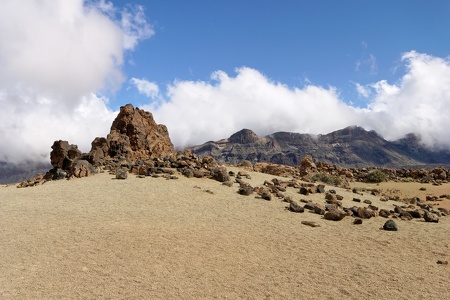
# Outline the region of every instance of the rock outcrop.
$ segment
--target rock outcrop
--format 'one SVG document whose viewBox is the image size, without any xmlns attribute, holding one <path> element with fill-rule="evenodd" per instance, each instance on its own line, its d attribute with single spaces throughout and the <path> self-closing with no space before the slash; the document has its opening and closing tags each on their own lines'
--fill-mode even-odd
<svg viewBox="0 0 450 300">
<path fill-rule="evenodd" d="M 170 139 L 168 131 L 166 126 L 155 122 L 151 113 L 138 108 L 134 108 L 130 103 L 120 108 L 120 112 L 113 122 L 107 138 L 97 138 L 93 140 L 91 150 L 87 156 L 88 159 L 94 166 L 103 165 L 106 160 L 123 158 L 130 161 L 143 160 L 167 155 L 174 152 L 174 147 Z"/>
<path fill-rule="evenodd" d="M 55 141 L 51 148 L 50 158 L 53 168 L 40 180 L 56 180 L 65 178 L 80 177 L 86 177 L 93 173 L 97 172 L 97 168 L 107 166 L 107 168 L 116 170 L 120 168 L 128 168 L 129 172 L 132 166 L 137 162 L 170 155 L 174 152 L 174 147 L 170 139 L 168 131 L 165 125 L 159 125 L 155 122 L 151 113 L 134 107 L 130 104 L 121 107 L 118 115 L 112 124 L 109 134 L 105 137 L 96 137 L 91 144 L 91 151 L 88 153 L 81 153 L 77 146 L 63 140 Z M 223 178 L 224 170 L 216 171 L 216 176 Z M 25 183 L 20 186 L 31 186 Z"/>
</svg>

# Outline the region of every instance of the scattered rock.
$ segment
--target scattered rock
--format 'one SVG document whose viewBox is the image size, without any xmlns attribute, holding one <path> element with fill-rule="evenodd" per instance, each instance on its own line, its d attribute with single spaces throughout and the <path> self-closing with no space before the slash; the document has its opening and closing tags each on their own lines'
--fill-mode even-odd
<svg viewBox="0 0 450 300">
<path fill-rule="evenodd" d="M 247 196 L 252 194 L 253 192 L 254 191 L 252 186 L 248 184 L 244 183 L 243 185 L 242 183 L 238 191 L 239 194 Z"/>
<path fill-rule="evenodd" d="M 211 171 L 213 179 L 214 179 L 220 182 L 225 182 L 230 181 L 230 177 L 228 173 L 226 168 L 222 166 L 214 168 L 212 171 Z"/>
<path fill-rule="evenodd" d="M 312 209 L 316 214 L 323 215 L 325 214 L 325 209 L 322 205 L 318 204 L 313 204 L 312 207 Z M 306 204 L 305 207 L 306 209 Z"/>
<path fill-rule="evenodd" d="M 303 221 L 300 223 L 311 227 L 321 227 L 320 224 L 316 223 L 318 222 L 310 221 Z"/>
<path fill-rule="evenodd" d="M 372 209 L 363 207 L 359 207 L 357 210 L 357 216 L 363 219 L 369 219 L 375 216 L 375 212 Z"/>
<path fill-rule="evenodd" d="M 393 220 L 388 220 L 388 222 L 387 220 L 383 226 L 383 229 L 387 231 L 398 231 L 398 227 L 395 221 Z"/>
<path fill-rule="evenodd" d="M 435 213 L 427 212 L 426 212 L 424 216 L 425 223 L 426 222 L 430 222 L 437 223 L 439 222 L 439 218 Z"/>
<path fill-rule="evenodd" d="M 356 218 L 353 222 L 353 224 L 358 225 L 363 223 L 363 220 L 360 218 Z"/>
<path fill-rule="evenodd" d="M 448 261 L 442 260 L 438 260 L 437 263 L 438 264 L 444 265 L 448 265 Z"/>
<path fill-rule="evenodd" d="M 290 202 L 290 203 L 288 207 L 288 210 L 294 212 L 298 213 L 302 213 L 304 212 L 304 208 L 299 205 L 294 201 Z"/>
<path fill-rule="evenodd" d="M 118 169 L 116 172 L 116 179 L 123 179 L 121 180 L 127 179 L 128 175 L 128 174 L 127 170 L 122 169 Z"/>
<path fill-rule="evenodd" d="M 343 218 L 347 216 L 347 215 L 348 214 L 343 211 L 336 209 L 328 211 L 324 215 L 324 219 L 329 220 L 335 221 L 339 221 L 343 219 Z"/>
</svg>

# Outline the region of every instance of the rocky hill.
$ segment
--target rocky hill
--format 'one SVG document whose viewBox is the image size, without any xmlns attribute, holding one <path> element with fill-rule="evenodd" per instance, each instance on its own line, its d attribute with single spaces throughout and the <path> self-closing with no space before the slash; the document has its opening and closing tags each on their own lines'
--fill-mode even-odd
<svg viewBox="0 0 450 300">
<path fill-rule="evenodd" d="M 316 135 L 286 132 L 278 132 L 261 138 L 249 129 L 244 129 L 232 135 L 227 139 L 216 141 L 211 141 L 189 148 L 192 152 L 200 156 L 210 155 L 220 162 L 230 164 L 237 164 L 245 160 L 253 162 L 269 162 L 294 166 L 298 166 L 302 158 L 306 155 L 311 155 L 314 160 L 346 167 L 363 167 L 372 166 L 395 167 L 408 167 L 428 165 L 450 165 L 450 151 L 433 151 L 421 144 L 420 140 L 417 136 L 410 134 L 399 140 L 392 142 L 386 140 L 373 131 L 367 131 L 360 127 L 352 126 L 323 135 Z"/>
</svg>

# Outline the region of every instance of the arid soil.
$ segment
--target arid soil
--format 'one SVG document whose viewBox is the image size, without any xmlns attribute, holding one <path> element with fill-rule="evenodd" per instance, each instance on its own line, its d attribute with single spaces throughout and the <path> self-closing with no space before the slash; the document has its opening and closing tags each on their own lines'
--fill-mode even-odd
<svg viewBox="0 0 450 300">
<path fill-rule="evenodd" d="M 396 182 L 390 181 L 375 184 L 371 184 L 358 182 L 352 182 L 351 187 L 367 188 L 372 189 L 379 189 L 385 194 L 391 196 L 398 196 L 402 199 L 407 199 L 415 197 L 418 197 L 422 200 L 437 207 L 442 207 L 446 208 L 450 210 L 450 199 L 440 196 L 445 195 L 450 195 L 450 184 L 434 185 L 430 183 L 430 184 L 414 182 Z M 427 196 L 434 197 L 432 196 L 442 197 L 436 201 L 425 201 L 427 198 Z"/>
<path fill-rule="evenodd" d="M 106 173 L 79 179 L 52 181 L 35 187 L 18 189 L 14 186 L 0 186 L 0 299 L 324 299 L 447 299 L 450 294 L 450 265 L 437 264 L 437 260 L 450 261 L 450 217 L 442 217 L 438 223 L 427 223 L 422 220 L 403 221 L 396 219 L 400 231 L 393 232 L 380 230 L 386 220 L 382 216 L 363 221 L 363 225 L 353 225 L 353 217 L 347 217 L 338 222 L 328 221 L 313 213 L 293 213 L 285 210 L 286 203 L 274 198 L 270 201 L 237 194 L 238 184 L 228 187 L 210 179 L 186 178 L 178 174 L 179 179 L 169 180 L 161 178 L 137 178 L 130 174 L 127 180 L 118 180 Z M 289 188 L 286 193 L 299 203 L 302 198 L 324 203 L 324 194 L 300 195 L 297 189 Z M 243 179 L 256 187 L 271 179 L 272 175 L 249 172 L 252 179 Z M 377 207 L 392 209 L 395 201 L 383 202 L 368 193 L 359 197 L 371 200 Z M 343 205 L 354 205 L 352 192 L 332 187 L 344 198 Z M 420 187 L 415 186 L 402 191 L 416 197 Z M 316 221 L 322 227 L 309 227 L 300 223 L 305 220 Z M 425 192 L 434 193 L 430 184 Z M 450 184 L 443 187 L 450 191 Z"/>
</svg>

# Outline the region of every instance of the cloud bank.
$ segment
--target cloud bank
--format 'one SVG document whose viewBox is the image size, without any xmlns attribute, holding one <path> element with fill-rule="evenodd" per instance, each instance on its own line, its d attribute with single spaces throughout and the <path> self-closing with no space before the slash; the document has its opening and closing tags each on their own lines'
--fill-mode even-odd
<svg viewBox="0 0 450 300">
<path fill-rule="evenodd" d="M 374 130 L 389 140 L 398 139 L 409 133 L 415 133 L 421 136 L 423 142 L 432 147 L 450 147 L 450 136 L 447 131 L 448 119 L 450 112 L 450 60 L 410 51 L 401 56 L 406 72 L 396 83 L 389 83 L 384 80 L 366 85 L 355 84 L 355 88 L 368 100 L 367 108 L 362 109 L 353 107 L 342 100 L 335 88 L 310 85 L 300 88 L 293 88 L 271 80 L 259 71 L 244 67 L 236 70 L 236 76 L 232 77 L 221 71 L 214 72 L 210 81 L 177 81 L 169 86 L 163 101 L 150 102 L 145 108 L 152 111 L 157 121 L 168 126 L 171 138 L 178 147 L 199 144 L 209 140 L 216 140 L 228 137 L 233 133 L 243 128 L 250 128 L 260 135 L 266 135 L 278 131 L 288 131 L 304 133 L 323 134 L 352 125 L 358 125 L 370 130 Z M 141 93 L 146 94 L 145 90 L 141 88 Z M 153 86 L 151 90 L 159 90 Z"/>
<path fill-rule="evenodd" d="M 107 106 L 105 98 L 99 96 L 102 92 L 117 90 L 125 78 L 121 70 L 125 51 L 132 51 L 137 43 L 153 34 L 151 27 L 147 24 L 142 8 L 129 6 L 125 9 L 118 9 L 109 2 L 102 1 L 62 0 L 25 0 L 21 1 L 5 0 L 0 3 L 0 136 L 0 160 L 12 161 L 25 160 L 41 160 L 47 157 L 53 140 L 63 138 L 79 145 L 82 150 L 89 150 L 89 144 L 95 135 L 105 135 L 115 115 Z"/>
</svg>

